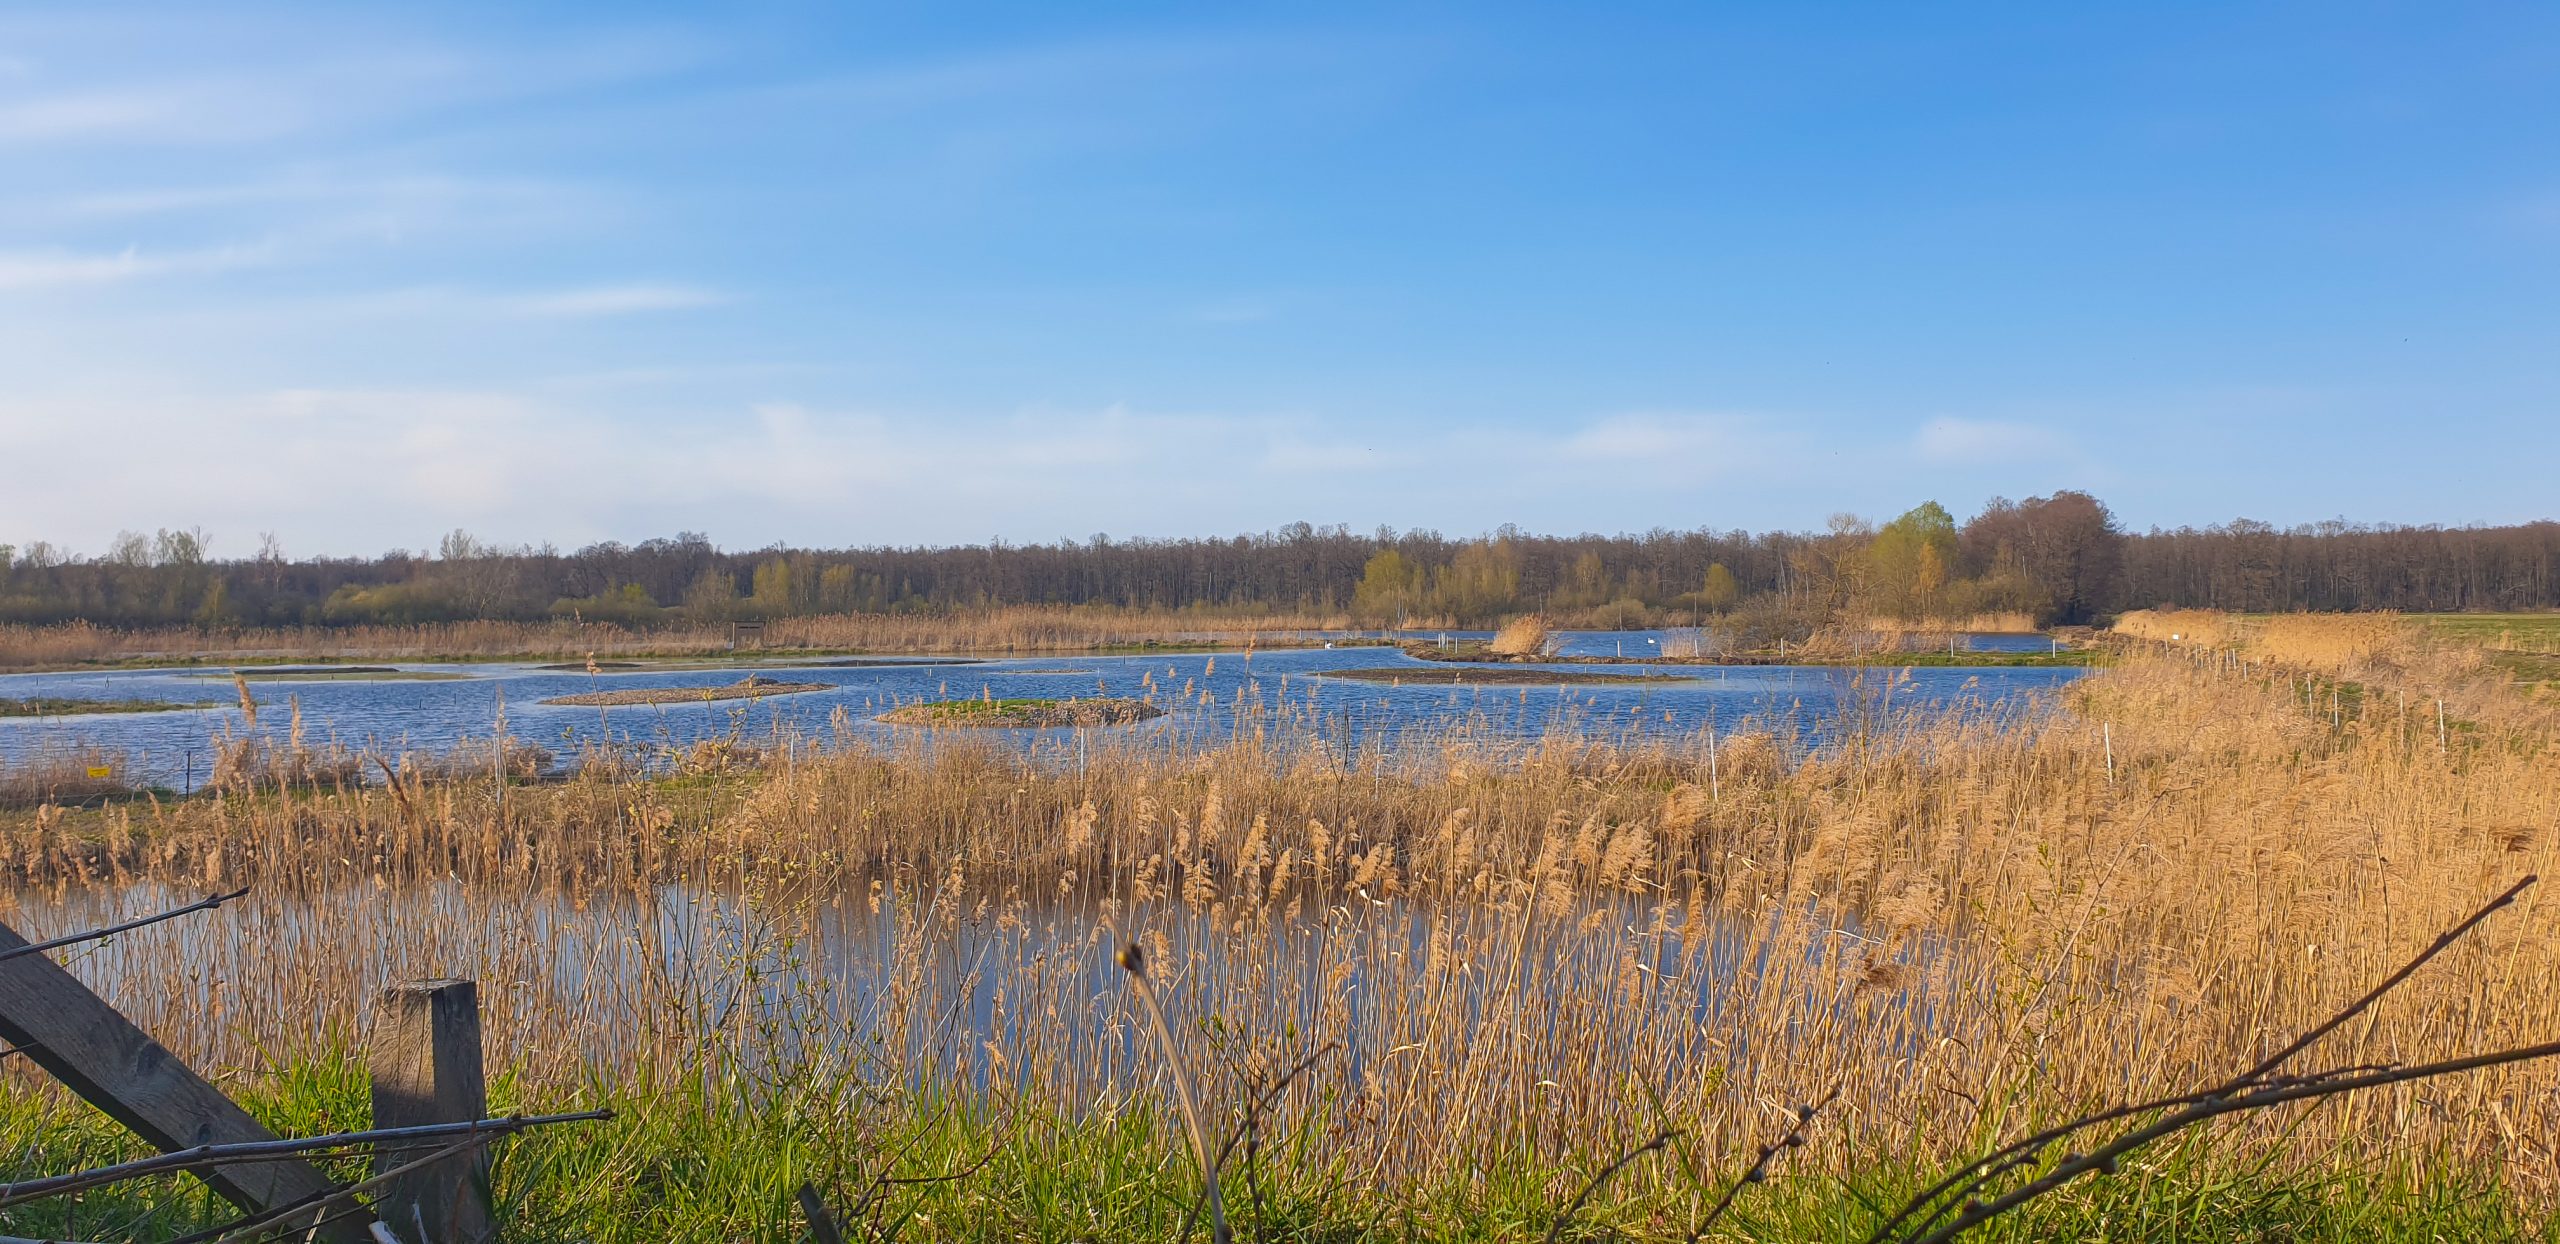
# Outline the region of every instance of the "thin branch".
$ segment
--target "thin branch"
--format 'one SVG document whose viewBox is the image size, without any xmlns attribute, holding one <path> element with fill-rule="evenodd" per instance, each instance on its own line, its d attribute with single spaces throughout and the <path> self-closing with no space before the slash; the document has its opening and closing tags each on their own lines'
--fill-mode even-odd
<svg viewBox="0 0 2560 1244">
<path fill-rule="evenodd" d="M 230 1244 L 251 1239 L 270 1228 L 306 1211 L 316 1210 L 314 1228 L 328 1219 L 325 1207 L 344 1200 L 353 1208 L 361 1208 L 361 1203 L 352 1201 L 356 1194 L 369 1191 L 422 1168 L 459 1156 L 498 1138 L 494 1133 L 472 1134 L 427 1155 L 355 1183 L 329 1188 L 244 1218 L 226 1226 L 207 1229 L 179 1239 L 170 1244 Z"/>
<path fill-rule="evenodd" d="M 2560 1055 L 2560 1040 L 2530 1046 L 2357 1075 L 2267 1086 L 2234 1095 L 2200 1095 L 2186 1108 L 2126 1134 L 2087 1155 L 2072 1155 L 2035 1180 L 1992 1201 L 1968 1204 L 1958 1216 L 1935 1231 L 1911 1240 L 1910 1244 L 1945 1244 L 1957 1235 L 2086 1173 L 2113 1173 L 2120 1158 L 2137 1148 L 2220 1115 L 2272 1107 L 2299 1100 L 2316 1099 L 2400 1083 Z"/>
<path fill-rule="evenodd" d="M 2011 1142 L 1955 1170 L 1935 1184 L 1909 1199 L 1868 1237 L 1864 1244 L 1883 1244 L 1916 1213 L 1935 1205 L 1909 1232 L 1926 1231 L 1976 1191 L 2004 1175 L 2034 1162 L 2050 1146 L 2088 1128 L 2263 1086 L 2279 1066 L 2365 1010 L 2494 913 L 2511 904 L 2539 878 L 2529 874 L 2443 934 L 2369 992 L 2248 1071 L 2213 1089 L 2109 1108 Z"/>
<path fill-rule="evenodd" d="M 0 963 L 25 955 L 31 955 L 82 942 L 102 939 L 200 911 L 209 910 L 245 896 L 250 891 L 245 887 L 226 894 L 214 895 L 187 905 L 103 928 L 66 935 L 45 941 L 0 950 Z"/>
<path fill-rule="evenodd" d="M 2254 1084 L 2298 1053 L 2365 1010 L 2492 915 L 2512 903 L 2539 878 L 2528 873 L 2505 892 L 2438 937 L 2430 945 L 2354 1003 L 2306 1033 L 2247 1072 L 2222 1086 L 2219 1091 L 2229 1093 Z"/>
<path fill-rule="evenodd" d="M 1556 1217 L 1545 1238 L 1546 1244 L 1556 1244 L 1565 1228 L 1584 1204 L 1604 1183 L 1641 1156 L 1659 1151 L 1668 1146 L 1677 1134 L 1676 1130 L 1666 1129 L 1655 1134 L 1651 1139 L 1621 1155 L 1594 1175 Z"/>
<path fill-rule="evenodd" d="M 610 1109 L 567 1114 L 518 1116 L 333 1134 L 315 1137 L 204 1145 L 77 1173 L 0 1185 L 0 1208 L 146 1176 L 242 1162 L 266 1161 L 324 1150 L 471 1135 L 501 1136 L 548 1125 L 611 1119 Z"/>
<path fill-rule="evenodd" d="M 1727 1213 L 1744 1186 L 1764 1182 L 1778 1155 L 1803 1145 L 1805 1133 L 1817 1115 L 1841 1095 L 1842 1085 L 1836 1083 L 1818 1102 L 1797 1106 L 1789 1129 L 1776 1141 L 1762 1147 L 1750 1168 L 1724 1191 L 1718 1200 L 1686 1237 L 1687 1244 L 1694 1244 Z"/>
<path fill-rule="evenodd" d="M 1339 1042 L 1329 1041 L 1294 1064 L 1260 1092 L 1248 1106 L 1243 1118 L 1229 1134 L 1218 1155 L 1221 1167 L 1239 1142 L 1250 1133 L 1258 1117 L 1289 1085 L 1323 1058 L 1342 1049 Z"/>
<path fill-rule="evenodd" d="M 1287 1069 L 1249 1102 L 1243 1116 L 1222 1147 L 1219 1159 L 1222 1168 L 1241 1135 L 1244 1151 L 1243 1178 L 1258 1221 L 1269 1222 L 1269 1212 L 1263 1200 L 1258 1174 L 1261 1145 L 1259 1126 L 1262 1113 L 1299 1077 L 1324 1057 L 1340 1048 L 1337 1042 L 1329 1041 Z"/>
<path fill-rule="evenodd" d="M 1221 1170 L 1240 1142 L 1245 1145 L 1247 1160 L 1245 1179 L 1248 1192 L 1255 1200 L 1257 1216 L 1262 1212 L 1251 1160 L 1259 1150 L 1255 1130 L 1259 1115 L 1291 1083 L 1321 1059 L 1341 1048 L 1339 1042 L 1329 1041 L 1293 1065 L 1256 1095 L 1235 1127 L 1230 1130 L 1217 1155 L 1217 1165 Z M 1176 1239 L 1186 1239 L 1200 1212 L 1202 1199 L 1196 1196 L 1188 1206 Z"/>
</svg>

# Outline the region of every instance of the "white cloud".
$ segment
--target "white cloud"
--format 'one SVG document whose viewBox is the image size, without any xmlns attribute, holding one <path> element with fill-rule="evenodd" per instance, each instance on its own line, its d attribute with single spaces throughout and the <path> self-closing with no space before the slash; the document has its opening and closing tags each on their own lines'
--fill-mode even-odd
<svg viewBox="0 0 2560 1244">
<path fill-rule="evenodd" d="M 115 253 L 86 253 L 57 249 L 33 251 L 0 252 L 0 291 L 106 284 L 163 275 L 218 272 L 267 262 L 273 251 L 266 246 L 236 246 L 195 250 L 148 252 L 132 246 Z"/>
<path fill-rule="evenodd" d="M 301 127 L 306 117 L 302 106 L 269 87 L 245 83 L 183 83 L 29 96 L 0 102 L 0 144 L 94 143 L 104 141 L 173 142 L 234 142 L 278 137 Z"/>
<path fill-rule="evenodd" d="M 62 399 L 0 399 L 0 442 L 51 466 L 0 491 L 0 534 L 94 545 L 116 529 L 201 524 L 218 534 L 278 530 L 295 548 L 354 554 L 417 544 L 458 525 L 500 540 L 578 542 L 698 528 L 732 544 L 954 541 L 1103 531 L 1163 535 L 1264 528 L 1299 518 L 1479 524 L 1542 517 L 1513 508 L 1531 502 L 1556 524 L 1613 520 L 1569 498 L 1605 480 L 1611 506 L 1694 497 L 1702 458 L 1765 474 L 1787 466 L 1763 448 L 1771 439 L 1738 417 L 1624 416 L 1454 440 L 1431 426 L 1354 425 L 1308 417 L 1039 408 L 997 414 L 831 409 L 789 403 L 701 408 L 685 415 L 639 418 L 562 393 L 396 389 L 297 389 L 213 400 L 144 392 Z M 1517 487 L 1530 479 L 1568 481 L 1570 489 Z M 91 482 L 111 474 L 119 486 L 102 492 Z"/>
<path fill-rule="evenodd" d="M 1565 440 L 1562 449 L 1574 458 L 1608 461 L 1656 461 L 1676 458 L 1690 465 L 1718 465 L 1749 450 L 1748 421 L 1738 416 L 1714 414 L 1631 413 L 1604 417 Z"/>
<path fill-rule="evenodd" d="M 2059 459 L 2073 456 L 2073 445 L 2065 435 L 2048 428 L 2023 423 L 1941 417 L 1924 424 L 1914 438 L 1914 450 L 1928 462 L 1951 465 L 1990 464 Z"/>
<path fill-rule="evenodd" d="M 522 314 L 553 317 L 594 317 L 717 306 L 730 301 L 729 297 L 716 291 L 687 286 L 660 284 L 630 284 L 575 289 L 517 296 L 506 301 L 510 308 Z"/>
<path fill-rule="evenodd" d="M 297 169 L 255 179 L 84 191 L 21 207 L 21 214 L 64 220 L 91 221 L 288 206 L 320 206 L 341 213 L 424 215 L 502 212 L 519 215 L 531 210 L 572 207 L 568 200 L 584 198 L 576 207 L 595 210 L 594 193 L 567 184 L 543 180 L 470 177 L 420 171 L 374 174 L 323 169 Z"/>
<path fill-rule="evenodd" d="M 1342 472 L 1374 473 L 1406 465 L 1412 460 L 1408 453 L 1392 447 L 1383 450 L 1374 442 L 1341 441 L 1329 443 L 1284 434 L 1272 442 L 1263 457 L 1262 464 L 1272 471 L 1290 474 L 1322 474 Z"/>
<path fill-rule="evenodd" d="M 1573 471 L 1581 481 L 1604 487 L 1684 487 L 1751 474 L 1768 477 L 1790 474 L 1806 460 L 1800 440 L 1776 421 L 1755 415 L 1721 412 L 1635 412 L 1608 415 L 1554 437 L 1533 437 L 1513 442 L 1509 460 L 1492 468 L 1515 473 Z"/>
</svg>

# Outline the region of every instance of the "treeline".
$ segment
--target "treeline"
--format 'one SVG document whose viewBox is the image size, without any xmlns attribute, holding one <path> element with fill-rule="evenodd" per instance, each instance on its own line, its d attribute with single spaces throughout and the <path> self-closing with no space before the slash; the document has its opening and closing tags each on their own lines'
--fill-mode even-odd
<svg viewBox="0 0 2560 1244">
<path fill-rule="evenodd" d="M 1365 622 L 1479 625 L 1533 609 L 1591 625 L 1630 625 L 1757 609 L 1929 619 L 2024 611 L 2046 621 L 2087 622 L 2127 607 L 2202 607 L 2244 611 L 2533 609 L 2560 606 L 2560 523 L 2461 528 L 2325 525 L 2280 529 L 2254 522 L 2127 534 L 2097 498 L 2069 491 L 2019 502 L 1995 499 L 1964 523 L 1933 501 L 1880 524 L 1843 514 L 1819 532 L 1653 531 L 1638 535 L 1539 536 L 1508 527 L 1479 538 L 1295 524 L 1277 531 L 1229 538 L 1064 541 L 1056 544 L 723 551 L 698 534 L 575 549 L 491 547 L 458 530 L 431 552 L 293 560 L 269 537 L 248 557 L 217 559 L 201 531 L 122 535 L 101 555 L 78 557 L 40 541 L 0 547 L 0 621 L 110 625 L 315 626 L 571 617 L 630 625 L 862 612 L 948 612 L 1033 603 L 1224 614 L 1347 614 Z"/>
</svg>

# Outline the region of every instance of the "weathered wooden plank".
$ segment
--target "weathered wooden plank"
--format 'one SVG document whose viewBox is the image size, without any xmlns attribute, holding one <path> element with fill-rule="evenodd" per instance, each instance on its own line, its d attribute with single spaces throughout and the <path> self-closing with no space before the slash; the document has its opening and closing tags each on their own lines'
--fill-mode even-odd
<svg viewBox="0 0 2560 1244">
<path fill-rule="evenodd" d="M 475 982 L 464 979 L 438 979 L 386 989 L 370 1055 L 374 1126 L 384 1128 L 473 1121 L 487 1114 L 481 1027 Z M 492 1235 L 492 1212 L 488 1197 L 489 1152 L 485 1147 L 389 1180 L 377 1207 L 383 1218 L 401 1236 L 444 1244 L 480 1244 Z M 376 1172 L 386 1172 L 414 1156 L 397 1152 L 377 1155 Z"/>
<path fill-rule="evenodd" d="M 203 1145 L 273 1140 L 278 1138 L 47 956 L 31 954 L 0 960 L 0 1041 L 19 1047 L 40 1068 L 156 1147 L 168 1152 Z M 246 1211 L 261 1211 L 327 1192 L 333 1185 L 315 1166 L 299 1159 L 228 1166 L 206 1171 L 202 1177 L 222 1197 Z M 361 1214 L 321 1228 L 323 1239 L 359 1244 L 370 1238 Z M 29 944 L 14 931 L 0 923 L 0 952 Z"/>
</svg>

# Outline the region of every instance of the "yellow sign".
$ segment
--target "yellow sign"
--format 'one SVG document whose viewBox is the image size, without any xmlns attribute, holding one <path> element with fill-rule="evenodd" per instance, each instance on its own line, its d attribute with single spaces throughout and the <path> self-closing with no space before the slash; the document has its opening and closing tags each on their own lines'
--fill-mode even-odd
<svg viewBox="0 0 2560 1244">
<path fill-rule="evenodd" d="M 95 779 L 106 779 L 112 777 L 112 768 L 108 766 L 89 766 L 86 771 L 88 777 Z"/>
</svg>

